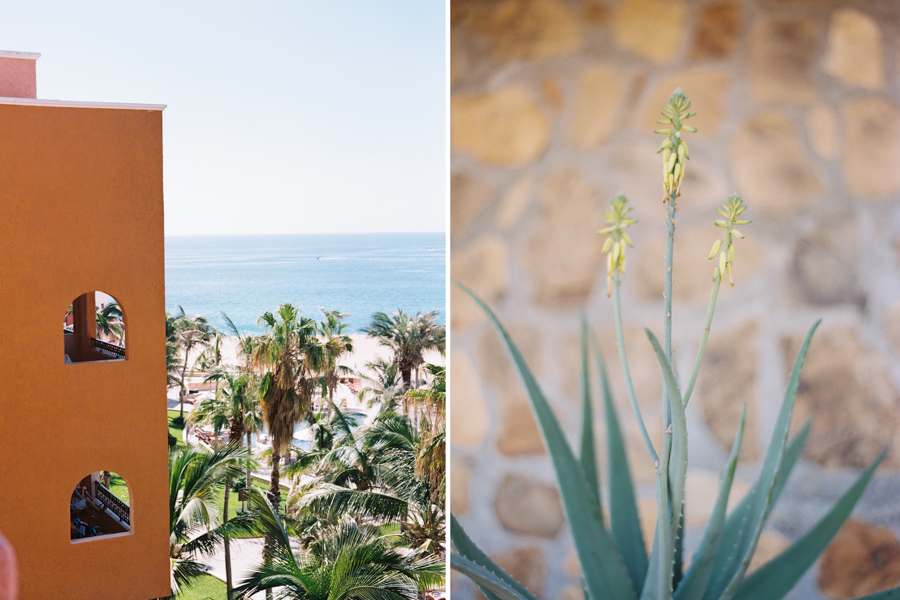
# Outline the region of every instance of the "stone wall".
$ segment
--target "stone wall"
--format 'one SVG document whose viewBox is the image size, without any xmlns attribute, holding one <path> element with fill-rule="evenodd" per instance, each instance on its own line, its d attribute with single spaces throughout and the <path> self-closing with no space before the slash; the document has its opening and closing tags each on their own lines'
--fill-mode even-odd
<svg viewBox="0 0 900 600">
<path fill-rule="evenodd" d="M 759 560 L 770 558 L 808 529 L 888 442 L 888 456 L 832 550 L 801 580 L 791 599 L 845 598 L 900 582 L 900 204 L 900 6 L 891 1 L 739 0 L 688 2 L 681 0 L 453 0 L 451 6 L 452 276 L 471 287 L 494 307 L 520 346 L 573 442 L 579 429 L 579 317 L 583 310 L 601 338 L 628 443 L 647 537 L 655 524 L 654 473 L 627 404 L 616 352 L 611 301 L 606 297 L 605 262 L 597 232 L 612 195 L 622 190 L 630 199 L 640 222 L 629 229 L 634 241 L 622 290 L 627 346 L 638 397 L 654 441 L 661 438 L 661 375 L 642 328 L 662 330 L 665 221 L 656 119 L 669 94 L 680 85 L 694 105 L 697 134 L 686 134 L 692 152 L 678 205 L 673 316 L 677 368 L 689 374 L 705 318 L 713 268 L 706 255 L 721 230 L 714 228 L 715 210 L 732 191 L 742 193 L 752 221 L 736 244 L 735 287 L 722 286 L 706 358 L 688 414 L 691 435 L 686 547 L 696 546 L 708 515 L 744 398 L 749 402 L 748 428 L 734 495 L 745 493 L 758 470 L 800 339 L 817 318 L 825 319 L 810 348 L 793 423 L 814 419 L 809 443 L 760 543 Z M 578 565 L 562 513 L 554 477 L 522 389 L 493 331 L 472 301 L 456 288 L 451 291 L 451 500 L 454 513 L 488 552 L 544 599 L 579 599 Z M 462 599 L 475 597 L 470 581 L 454 574 L 452 592 Z M 602 442 L 605 430 L 599 419 L 595 429 Z"/>
</svg>

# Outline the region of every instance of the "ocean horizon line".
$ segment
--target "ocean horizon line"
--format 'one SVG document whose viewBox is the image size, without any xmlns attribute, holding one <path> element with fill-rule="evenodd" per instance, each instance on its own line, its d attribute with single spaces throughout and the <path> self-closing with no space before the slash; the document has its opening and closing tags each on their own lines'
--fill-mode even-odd
<svg viewBox="0 0 900 600">
<path fill-rule="evenodd" d="M 165 238 L 184 237 L 278 237 L 301 236 L 331 236 L 348 235 L 352 236 L 365 235 L 371 235 L 375 236 L 384 235 L 447 235 L 447 231 L 394 231 L 390 232 L 318 232 L 296 233 L 221 233 L 217 232 L 209 233 L 204 232 L 190 233 L 163 234 Z"/>
</svg>

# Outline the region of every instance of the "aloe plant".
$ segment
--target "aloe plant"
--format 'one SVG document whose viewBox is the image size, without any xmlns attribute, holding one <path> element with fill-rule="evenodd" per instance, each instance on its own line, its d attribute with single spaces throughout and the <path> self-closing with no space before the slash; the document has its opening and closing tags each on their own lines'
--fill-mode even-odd
<svg viewBox="0 0 900 600">
<path fill-rule="evenodd" d="M 809 421 L 789 439 L 788 432 L 804 360 L 818 322 L 811 326 L 795 360 L 759 477 L 746 496 L 728 515 L 726 509 L 744 433 L 746 410 L 745 403 L 711 516 L 687 570 L 683 570 L 682 548 L 688 436 L 685 414 L 701 365 L 721 283 L 726 280 L 733 286 L 734 240 L 744 236 L 735 226 L 751 223 L 741 217 L 747 207 L 735 193 L 717 211 L 724 217 L 714 223 L 726 232 L 714 245 L 708 259 L 716 259 L 709 308 L 695 363 L 687 385 L 682 387 L 672 369 L 671 322 L 672 269 L 675 237 L 674 218 L 689 152 L 682 133 L 697 131 L 683 122 L 694 115 L 684 94 L 678 88 L 663 109 L 664 140 L 658 151 L 663 154 L 667 235 L 663 342 L 647 329 L 646 334 L 656 354 L 663 378 L 664 434 L 657 451 L 644 426 L 630 376 L 623 332 L 619 291 L 626 268 L 626 249 L 633 244 L 626 230 L 637 221 L 629 217 L 628 199 L 619 194 L 605 214 L 608 225 L 598 233 L 609 236 L 605 241 L 608 296 L 612 296 L 620 355 L 629 401 L 647 449 L 657 471 L 658 518 L 650 554 L 644 546 L 625 446 L 599 346 L 585 319 L 582 323 L 581 362 L 583 423 L 578 457 L 567 441 L 559 423 L 515 344 L 490 308 L 468 288 L 457 282 L 480 306 L 500 336 L 523 383 L 557 477 L 562 502 L 580 563 L 585 597 L 590 600 L 776 600 L 785 596 L 825 549 L 849 515 L 884 456 L 884 450 L 812 529 L 770 562 L 747 576 L 747 571 L 766 521 L 801 453 L 810 429 Z M 537 600 L 533 594 L 507 574 L 476 546 L 451 514 L 451 567 L 471 578 L 489 600 Z M 590 356 L 598 372 L 607 431 L 609 522 L 604 521 L 593 431 L 593 407 L 589 381 Z M 873 600 L 900 600 L 900 587 L 864 597 Z"/>
</svg>

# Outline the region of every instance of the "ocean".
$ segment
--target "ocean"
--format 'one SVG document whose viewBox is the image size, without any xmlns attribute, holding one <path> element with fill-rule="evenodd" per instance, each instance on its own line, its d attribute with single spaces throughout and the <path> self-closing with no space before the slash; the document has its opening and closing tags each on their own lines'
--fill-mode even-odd
<svg viewBox="0 0 900 600">
<path fill-rule="evenodd" d="M 443 233 L 391 233 L 387 234 L 324 234 L 220 236 L 173 236 L 165 238 L 166 308 L 171 314 L 179 304 L 188 315 L 203 315 L 216 327 L 225 327 L 219 312 L 224 311 L 242 332 L 262 333 L 256 319 L 266 311 L 275 312 L 279 305 L 288 302 L 300 307 L 302 315 L 321 320 L 321 307 L 346 313 L 347 333 L 356 333 L 369 324 L 375 312 L 391 313 L 400 308 L 408 313 L 440 311 L 440 324 L 446 324 L 446 276 L 445 237 Z"/>
</svg>

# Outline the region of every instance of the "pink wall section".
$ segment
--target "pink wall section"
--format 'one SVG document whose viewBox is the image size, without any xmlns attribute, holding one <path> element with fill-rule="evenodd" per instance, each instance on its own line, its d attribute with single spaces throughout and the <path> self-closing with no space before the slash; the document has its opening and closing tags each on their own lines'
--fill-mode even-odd
<svg viewBox="0 0 900 600">
<path fill-rule="evenodd" d="M 0 97 L 36 98 L 36 60 L 24 58 L 13 58 L 0 56 Z"/>
</svg>

